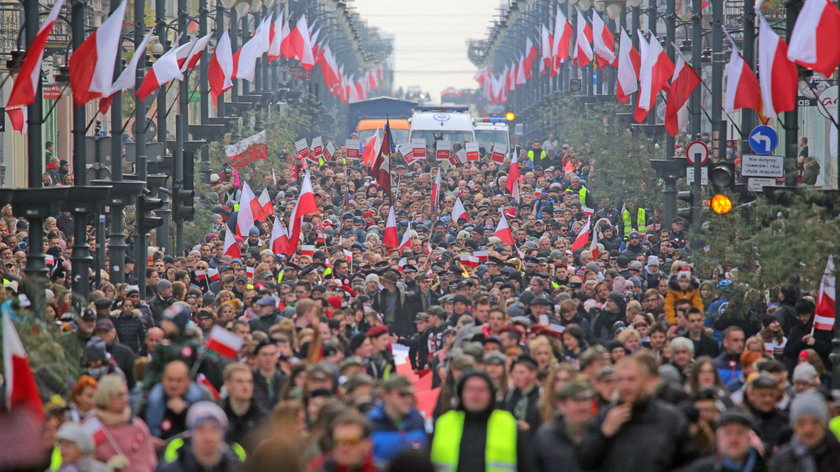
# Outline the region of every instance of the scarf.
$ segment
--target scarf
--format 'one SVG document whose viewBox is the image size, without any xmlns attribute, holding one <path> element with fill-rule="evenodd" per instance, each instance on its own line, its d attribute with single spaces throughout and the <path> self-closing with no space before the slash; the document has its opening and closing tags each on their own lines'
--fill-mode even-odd
<svg viewBox="0 0 840 472">
<path fill-rule="evenodd" d="M 795 470 L 798 472 L 817 472 L 815 457 L 814 456 L 814 452 L 811 450 L 800 441 L 798 437 L 794 436 L 790 442 L 794 456 L 796 460 L 796 466 Z"/>
</svg>

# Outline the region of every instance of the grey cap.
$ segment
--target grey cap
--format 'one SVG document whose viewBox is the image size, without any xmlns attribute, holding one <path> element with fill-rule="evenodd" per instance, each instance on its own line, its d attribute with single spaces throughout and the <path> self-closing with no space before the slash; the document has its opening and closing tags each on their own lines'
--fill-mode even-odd
<svg viewBox="0 0 840 472">
<path fill-rule="evenodd" d="M 794 399 L 791 405 L 791 410 L 790 414 L 791 424 L 795 424 L 798 420 L 804 416 L 812 416 L 826 426 L 829 420 L 829 412 L 824 396 L 817 392 L 805 392 L 797 395 Z"/>
<path fill-rule="evenodd" d="M 160 279 L 156 284 L 156 289 L 159 291 L 166 289 L 171 287 L 172 285 L 170 281 L 166 279 Z"/>
<path fill-rule="evenodd" d="M 61 425 L 56 435 L 56 440 L 65 440 L 70 441 L 76 444 L 84 455 L 90 455 L 94 452 L 95 446 L 92 438 L 90 434 L 80 423 L 68 422 Z"/>
</svg>

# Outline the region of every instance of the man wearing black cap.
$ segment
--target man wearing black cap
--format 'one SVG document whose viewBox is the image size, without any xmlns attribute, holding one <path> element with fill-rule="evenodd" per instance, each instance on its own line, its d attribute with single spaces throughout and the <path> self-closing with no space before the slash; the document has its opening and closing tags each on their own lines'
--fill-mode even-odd
<svg viewBox="0 0 840 472">
<path fill-rule="evenodd" d="M 416 330 L 413 324 L 414 317 L 416 313 L 416 308 L 412 307 L 409 299 L 404 292 L 396 285 L 399 280 L 398 274 L 392 270 L 388 270 L 379 277 L 384 289 L 379 291 L 375 296 L 373 300 L 373 309 L 383 314 L 383 323 L 389 327 L 398 337 L 406 337 L 412 335 Z"/>
<path fill-rule="evenodd" d="M 548 423 L 540 428 L 535 439 L 534 452 L 534 471 L 539 472 L 551 472 L 559 470 L 571 472 L 577 472 L 581 470 L 578 464 L 575 448 L 582 436 L 584 428 L 592 416 L 592 403 L 596 392 L 588 382 L 579 380 L 570 380 L 554 394 L 558 413 L 552 423 Z"/>
<path fill-rule="evenodd" d="M 416 289 L 414 293 L 414 301 L 420 311 L 427 311 L 432 306 L 437 304 L 438 300 L 438 295 L 431 290 L 432 280 L 426 273 L 421 273 L 415 277 Z"/>
<path fill-rule="evenodd" d="M 173 295 L 172 283 L 165 279 L 161 279 L 155 284 L 156 292 L 149 304 L 155 326 L 160 326 L 162 319 L 163 312 L 176 301 Z"/>
<path fill-rule="evenodd" d="M 699 459 L 686 468 L 685 472 L 759 472 L 767 470 L 764 456 L 752 446 L 752 439 L 754 428 L 754 421 L 752 415 L 739 407 L 730 407 L 721 415 L 715 435 L 716 439 L 715 453 Z"/>
<path fill-rule="evenodd" d="M 273 296 L 265 296 L 256 302 L 254 309 L 257 316 L 257 318 L 250 320 L 250 324 L 252 332 L 261 331 L 268 334 L 271 327 L 275 324 L 280 322 L 281 318 L 276 312 L 276 301 Z"/>
<path fill-rule="evenodd" d="M 81 313 L 77 313 L 75 318 L 76 330 L 62 334 L 59 341 L 63 349 L 65 356 L 73 366 L 78 366 L 83 356 L 84 352 L 85 346 L 92 336 L 96 326 L 96 312 L 91 308 L 82 308 Z"/>
<path fill-rule="evenodd" d="M 94 335 L 99 336 L 105 343 L 108 352 L 114 360 L 119 368 L 124 372 L 127 386 L 131 389 L 134 385 L 133 369 L 135 356 L 131 349 L 117 341 L 117 333 L 113 323 L 110 319 L 99 319 L 96 323 Z"/>
</svg>

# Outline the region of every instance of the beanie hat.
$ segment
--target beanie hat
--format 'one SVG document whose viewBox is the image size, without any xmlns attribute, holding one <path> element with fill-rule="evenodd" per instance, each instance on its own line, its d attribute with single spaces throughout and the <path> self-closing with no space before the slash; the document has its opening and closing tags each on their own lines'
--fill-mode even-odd
<svg viewBox="0 0 840 472">
<path fill-rule="evenodd" d="M 176 302 L 165 310 L 163 314 L 163 318 L 172 321 L 178 328 L 181 332 L 185 329 L 191 317 L 191 308 L 184 302 Z"/>
<path fill-rule="evenodd" d="M 186 423 L 189 430 L 193 431 L 204 423 L 209 422 L 213 423 L 223 430 L 227 430 L 228 426 L 227 416 L 221 407 L 210 401 L 201 401 L 192 405 L 187 413 Z"/>
<path fill-rule="evenodd" d="M 97 336 L 92 336 L 85 345 L 84 354 L 84 358 L 88 361 L 101 361 L 106 360 L 108 356 L 104 340 Z"/>
<path fill-rule="evenodd" d="M 802 382 L 806 382 L 809 384 L 813 384 L 815 378 L 818 374 L 814 366 L 808 362 L 804 362 L 797 365 L 794 370 L 792 376 L 792 381 L 795 382 L 799 381 Z"/>
<path fill-rule="evenodd" d="M 249 229 L 248 235 L 251 236 L 259 236 L 260 234 L 260 232 L 259 228 L 255 227 L 253 227 Z"/>
<path fill-rule="evenodd" d="M 763 314 L 761 318 L 762 328 L 766 328 L 775 321 L 778 319 L 774 316 L 769 314 Z"/>
<path fill-rule="evenodd" d="M 70 441 L 76 444 L 84 455 L 90 455 L 94 452 L 95 446 L 92 438 L 89 432 L 79 423 L 67 422 L 60 427 L 56 435 L 56 440 L 65 440 Z"/>
<path fill-rule="evenodd" d="M 170 281 L 166 279 L 161 279 L 156 283 L 156 287 L 157 291 L 161 291 L 165 289 L 170 288 L 172 285 Z"/>
<path fill-rule="evenodd" d="M 816 392 L 807 392 L 797 395 L 794 399 L 791 406 L 791 410 L 790 414 L 791 424 L 795 424 L 799 419 L 806 415 L 813 416 L 823 424 L 827 424 L 829 420 L 829 414 L 827 406 L 823 396 Z"/>
<path fill-rule="evenodd" d="M 348 350 L 348 355 L 354 355 L 355 352 L 364 342 L 367 336 L 363 333 L 358 333 L 351 338 L 349 343 Z"/>
</svg>

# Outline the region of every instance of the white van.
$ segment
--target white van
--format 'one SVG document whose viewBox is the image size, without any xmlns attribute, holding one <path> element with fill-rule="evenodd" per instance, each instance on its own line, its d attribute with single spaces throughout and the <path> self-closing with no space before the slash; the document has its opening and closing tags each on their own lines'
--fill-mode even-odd
<svg viewBox="0 0 840 472">
<path fill-rule="evenodd" d="M 424 106 L 416 108 L 410 120 L 410 141 L 422 139 L 426 142 L 427 148 L 434 149 L 437 141 L 447 141 L 453 144 L 463 144 L 476 140 L 471 116 L 467 107 L 459 106 Z"/>
<path fill-rule="evenodd" d="M 508 124 L 505 118 L 488 117 L 486 118 L 476 118 L 474 121 L 474 129 L 475 135 L 480 147 L 484 149 L 486 153 L 490 153 L 494 144 L 503 144 L 507 149 L 511 149 Z"/>
</svg>

